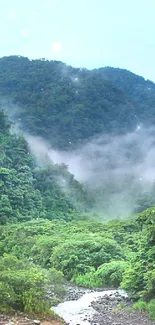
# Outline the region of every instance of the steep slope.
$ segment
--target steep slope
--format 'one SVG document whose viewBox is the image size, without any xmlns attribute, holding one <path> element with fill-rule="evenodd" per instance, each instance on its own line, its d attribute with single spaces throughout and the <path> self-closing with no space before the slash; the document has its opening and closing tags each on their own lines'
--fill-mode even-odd
<svg viewBox="0 0 155 325">
<path fill-rule="evenodd" d="M 3 224 L 9 221 L 12 222 L 27 220 L 40 217 L 51 219 L 62 218 L 60 219 L 70 220 L 76 216 L 76 211 L 85 210 L 85 203 L 88 207 L 88 198 L 82 187 L 68 171 L 65 165 L 60 165 L 48 164 L 48 160 L 38 169 L 33 156 L 29 152 L 28 145 L 22 136 L 11 135 L 9 132 L 9 126 L 6 118 L 3 112 L 0 112 L 0 194 L 1 198 L 0 205 L 0 224 Z M 61 184 L 64 179 L 65 186 Z"/>
<path fill-rule="evenodd" d="M 142 123 L 153 124 L 155 123 L 155 85 L 152 81 L 148 80 L 146 80 L 142 77 L 134 74 L 127 70 L 117 68 L 105 67 L 107 68 L 103 68 L 96 70 L 98 71 L 95 70 L 97 74 L 101 74 L 103 78 L 111 82 L 117 87 L 125 91 L 125 92 L 130 98 L 134 106 L 135 107 L 136 107 L 135 111 L 137 116 L 137 120 Z"/>
<path fill-rule="evenodd" d="M 0 115 L 0 229 L 0 312 L 17 310 L 38 313 L 48 313 L 52 302 L 47 300 L 47 291 L 51 285 L 51 295 L 53 303 L 57 302 L 61 292 L 64 277 L 80 285 L 89 287 L 106 286 L 122 287 L 137 297 L 142 297 L 150 302 L 149 308 L 144 301 L 141 309 L 149 310 L 154 319 L 155 277 L 154 263 L 155 257 L 154 245 L 155 241 L 155 208 L 150 208 L 142 213 L 137 218 L 125 222 L 115 220 L 105 224 L 82 217 L 81 222 L 79 214 L 92 204 L 92 200 L 80 185 L 68 171 L 64 164 L 56 165 L 48 161 L 48 157 L 44 157 L 39 167 L 31 154 L 27 143 L 22 136 L 10 134 L 10 126 L 6 117 L 1 110 Z M 41 60 L 31 61 L 25 58 L 17 57 L 0 59 L 0 80 L 1 102 L 8 114 L 17 119 L 21 125 L 33 134 L 42 135 L 50 140 L 53 145 L 63 148 L 77 144 L 103 131 L 117 133 L 129 131 L 135 127 L 138 120 L 135 116 L 137 111 L 141 117 L 146 117 L 147 123 L 151 123 L 154 115 L 154 84 L 152 90 L 152 96 L 148 100 L 146 95 L 143 102 L 141 97 L 149 82 L 128 72 L 119 71 L 113 76 L 114 69 L 105 71 L 107 75 L 100 71 L 89 71 L 68 67 L 60 62 L 50 62 Z M 105 195 L 114 191 L 122 190 L 122 183 L 118 178 L 116 190 L 110 181 L 101 194 L 102 201 L 105 201 Z M 142 208 L 154 204 L 155 191 L 153 187 L 151 201 L 147 194 L 141 198 L 140 203 Z M 123 150 L 122 143 L 130 152 L 130 142 L 120 142 L 118 153 Z M 113 217 L 117 216 L 114 201 L 111 202 Z M 151 148 L 154 139 L 152 135 L 150 147 L 147 142 L 147 150 Z M 154 156 L 151 151 L 147 162 L 151 160 Z M 148 115 L 148 106 L 152 99 L 152 105 Z M 124 85 L 132 77 L 131 85 Z M 108 147 L 108 153 L 117 145 Z M 132 180 L 128 172 L 129 186 Z M 120 160 L 120 170 L 122 167 L 122 160 Z M 117 158 L 115 154 L 112 163 Z M 138 154 L 138 160 L 143 160 Z M 111 78 L 112 82 L 104 79 Z M 135 86 L 138 85 L 139 93 Z"/>
<path fill-rule="evenodd" d="M 135 108 L 131 100 L 124 90 L 117 87 L 109 81 L 105 80 L 101 73 L 84 69 L 78 69 L 67 66 L 61 62 L 54 61 L 34 60 L 31 61 L 26 58 L 13 56 L 11 57 L 5 57 L 0 59 L 0 85 L 1 99 L 5 97 L 8 101 L 8 108 L 12 98 L 16 104 L 17 102 L 19 107 L 16 111 L 16 117 L 20 118 L 23 127 L 32 134 L 43 136 L 50 141 L 53 146 L 65 149 L 71 147 L 82 141 L 102 132 L 112 132 L 119 133 L 134 129 L 137 123 L 135 116 Z M 9 110 L 13 109 L 10 106 Z"/>
<path fill-rule="evenodd" d="M 15 56 L 5 57 L 0 59 L 0 90 L 2 103 L 4 98 L 9 111 L 13 110 L 11 104 L 13 100 L 18 106 L 15 111 L 16 117 L 20 118 L 23 127 L 32 134 L 40 135 L 48 139 L 53 146 L 61 148 L 71 148 L 89 138 L 102 132 L 107 132 L 120 133 L 134 130 L 138 123 L 154 124 L 155 102 L 155 84 L 126 70 L 107 67 L 90 71 L 85 69 L 81 69 L 73 68 L 57 61 L 31 60 L 27 58 Z"/>
</svg>

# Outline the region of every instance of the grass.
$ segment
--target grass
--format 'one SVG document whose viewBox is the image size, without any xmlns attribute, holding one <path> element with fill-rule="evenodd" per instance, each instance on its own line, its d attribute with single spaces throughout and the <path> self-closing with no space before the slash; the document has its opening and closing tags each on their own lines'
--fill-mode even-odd
<svg viewBox="0 0 155 325">
<path fill-rule="evenodd" d="M 141 300 L 137 301 L 133 306 L 134 309 L 137 310 L 147 312 L 152 320 L 155 320 L 155 299 L 151 299 L 149 303 L 144 302 L 146 301 Z"/>
</svg>

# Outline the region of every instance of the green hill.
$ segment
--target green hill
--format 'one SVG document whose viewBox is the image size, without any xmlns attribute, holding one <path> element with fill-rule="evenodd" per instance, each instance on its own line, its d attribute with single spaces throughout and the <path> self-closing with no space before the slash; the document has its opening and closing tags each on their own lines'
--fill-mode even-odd
<svg viewBox="0 0 155 325">
<path fill-rule="evenodd" d="M 137 118 L 135 118 L 136 112 L 140 109 L 136 106 L 131 94 L 122 86 L 116 82 L 112 75 L 111 79 L 107 80 L 106 69 L 93 70 L 79 69 L 68 66 L 61 62 L 54 61 L 32 60 L 22 57 L 13 56 L 0 58 L 0 86 L 1 98 L 5 98 L 8 102 L 8 108 L 12 101 L 17 104 L 19 108 L 16 112 L 16 117 L 20 118 L 21 123 L 24 128 L 32 134 L 43 136 L 50 141 L 53 146 L 65 149 L 72 147 L 68 144 L 71 142 L 73 146 L 93 136 L 102 132 L 110 132 L 119 133 L 134 130 L 137 124 Z M 138 77 L 126 71 L 127 76 L 123 83 L 128 82 L 128 80 L 135 78 L 135 83 Z M 118 74 L 117 69 L 113 74 Z M 145 106 L 148 104 L 145 99 Z M 142 83 L 145 81 L 140 79 Z M 148 82 L 145 82 L 147 87 Z"/>
<path fill-rule="evenodd" d="M 146 80 L 142 77 L 134 74 L 126 70 L 115 68 L 108 67 L 104 68 L 98 69 L 97 73 L 101 74 L 104 79 L 109 81 L 113 83 L 114 85 L 120 89 L 124 90 L 127 95 L 128 95 L 134 106 L 137 119 L 140 123 L 149 124 L 153 124 L 154 126 L 155 120 L 155 85 L 152 81 L 148 80 Z"/>
<path fill-rule="evenodd" d="M 22 136 L 12 135 L 10 134 L 8 121 L 3 112 L 0 112 L 0 184 L 0 193 L 1 197 L 0 206 L 0 224 L 4 224 L 9 221 L 12 222 L 28 220 L 35 218 L 59 219 L 72 220 L 76 215 L 76 211 L 85 211 L 89 204 L 91 205 L 90 200 L 80 184 L 74 179 L 74 176 L 69 173 L 66 166 L 62 164 L 61 165 L 53 164 L 46 159 L 42 166 L 38 167 L 33 156 L 30 154 L 27 143 Z"/>
<path fill-rule="evenodd" d="M 43 136 L 50 141 L 53 146 L 65 149 L 71 147 L 69 144 L 71 142 L 73 146 L 93 136 L 102 132 L 107 132 L 120 133 L 134 130 L 138 123 L 154 124 L 155 98 L 155 84 L 126 70 L 105 67 L 107 68 L 96 69 L 91 71 L 84 69 L 73 68 L 57 61 L 31 60 L 27 58 L 15 56 L 5 57 L 0 59 L 0 86 L 1 98 L 5 98 L 8 102 L 8 107 L 12 101 L 18 104 L 19 108 L 16 112 L 16 117 L 20 118 L 24 128 L 32 134 Z"/>
<path fill-rule="evenodd" d="M 102 223 L 92 218 L 91 209 L 98 206 L 96 199 L 99 195 L 104 207 L 104 202 L 110 195 L 122 193 L 122 183 L 118 172 L 114 183 L 112 178 L 114 174 L 107 174 L 108 182 L 102 185 L 102 178 L 100 179 L 101 187 L 90 194 L 72 175 L 65 164 L 53 164 L 47 155 L 43 155 L 40 164 L 30 152 L 29 147 L 21 132 L 12 133 L 13 128 L 21 129 L 32 135 L 42 136 L 54 147 L 66 150 L 75 149 L 77 145 L 85 142 L 102 133 L 115 135 L 128 133 L 136 128 L 139 123 L 149 126 L 154 124 L 155 106 L 155 84 L 127 71 L 108 67 L 96 70 L 76 69 L 57 61 L 33 60 L 16 56 L 0 58 L 0 100 L 1 104 L 0 119 L 0 312 L 10 312 L 21 311 L 25 313 L 41 315 L 49 314 L 51 305 L 58 302 L 64 294 L 65 281 L 71 281 L 79 285 L 91 287 L 120 287 L 125 289 L 135 298 L 142 298 L 150 303 L 143 302 L 138 303 L 146 308 L 154 319 L 155 289 L 155 252 L 154 248 L 155 240 L 155 207 L 149 207 L 155 204 L 155 187 L 152 182 L 152 191 L 150 197 L 146 189 L 138 202 L 138 211 L 149 208 L 137 216 L 130 216 L 128 221 L 113 220 Z M 128 157 L 134 163 L 143 159 L 143 153 L 137 157 L 139 151 L 136 141 L 119 143 L 117 148 L 119 153 L 125 147 Z M 138 192 L 134 179 L 134 173 L 132 178 L 128 174 L 123 180 L 127 189 L 133 188 L 133 200 Z M 116 219 L 115 202 L 111 201 L 112 218 Z M 130 150 L 133 146 L 133 142 L 135 146 L 135 157 L 130 156 Z M 111 162 L 111 171 L 115 166 L 115 154 Z M 117 172 L 123 167 L 121 159 L 117 167 Z M 147 163 L 153 156 L 151 150 L 151 155 L 147 157 Z M 111 141 L 111 146 L 115 149 L 116 144 Z M 148 148 L 152 148 L 152 137 Z M 119 206 L 118 196 L 114 197 Z M 100 149 L 96 158 L 100 158 Z M 94 176 L 93 183 L 97 181 Z M 9 115 L 10 121 L 5 114 Z"/>
</svg>

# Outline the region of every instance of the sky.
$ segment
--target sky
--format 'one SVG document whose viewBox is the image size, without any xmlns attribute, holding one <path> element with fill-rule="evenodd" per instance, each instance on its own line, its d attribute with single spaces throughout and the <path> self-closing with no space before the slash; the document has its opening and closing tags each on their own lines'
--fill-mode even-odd
<svg viewBox="0 0 155 325">
<path fill-rule="evenodd" d="M 51 60 L 59 60 L 75 67 L 82 67 L 90 69 L 108 66 L 123 68 L 131 71 L 155 82 L 155 17 L 155 0 L 25 0 L 6 0 L 0 2 L 0 57 L 12 55 L 19 55 L 29 57 L 30 59 L 43 58 Z"/>
</svg>

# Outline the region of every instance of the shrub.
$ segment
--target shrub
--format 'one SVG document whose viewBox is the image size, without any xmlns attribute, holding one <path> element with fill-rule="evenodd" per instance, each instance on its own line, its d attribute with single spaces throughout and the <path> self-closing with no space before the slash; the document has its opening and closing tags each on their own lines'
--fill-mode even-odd
<svg viewBox="0 0 155 325">
<path fill-rule="evenodd" d="M 4 311 L 9 310 L 11 309 L 11 305 L 13 307 L 15 300 L 16 302 L 17 296 L 14 291 L 12 287 L 10 287 L 7 283 L 1 282 L 0 283 L 0 311 Z"/>
<path fill-rule="evenodd" d="M 135 262 L 134 265 L 127 266 L 122 275 L 121 288 L 126 290 L 132 293 L 137 293 L 143 290 L 144 290 L 144 271 L 142 266 L 140 262 Z"/>
<path fill-rule="evenodd" d="M 46 270 L 36 266 L 32 263 L 28 261 L 18 259 L 14 256 L 10 255 L 6 255 L 0 258 L 0 280 L 1 278 L 0 287 L 0 311 L 4 310 L 17 310 L 26 311 L 32 313 L 46 314 L 50 312 L 50 308 L 52 304 L 50 299 L 46 297 L 49 286 L 53 284 L 53 291 L 54 289 L 55 282 L 58 286 L 58 280 L 62 278 L 61 273 L 54 270 Z"/>
<path fill-rule="evenodd" d="M 144 276 L 145 282 L 145 298 L 149 300 L 150 300 L 150 299 L 155 297 L 155 270 L 150 270 L 152 271 L 148 271 Z"/>
<path fill-rule="evenodd" d="M 92 267 L 89 271 L 84 274 L 78 274 L 74 276 L 72 280 L 77 284 L 81 286 L 93 288 L 95 287 L 99 287 L 102 286 L 102 283 L 99 278 L 98 279 L 95 273 L 95 269 Z"/>
<path fill-rule="evenodd" d="M 155 299 L 153 299 L 148 303 L 147 310 L 152 320 L 155 320 Z"/>
<path fill-rule="evenodd" d="M 35 289 L 37 290 L 32 289 L 28 289 L 30 290 L 24 292 L 22 295 L 22 299 L 24 307 L 24 311 L 31 313 L 40 314 L 50 314 L 50 306 L 51 308 L 50 302 L 49 300 L 45 298 L 45 293 L 41 290 Z"/>
<path fill-rule="evenodd" d="M 123 261 L 113 261 L 109 263 L 104 263 L 104 264 L 100 266 L 96 272 L 96 276 L 100 281 L 102 284 L 103 285 L 109 285 L 117 288 L 120 284 L 121 283 L 123 274 L 128 265 L 128 263 Z"/>
<path fill-rule="evenodd" d="M 136 302 L 135 302 L 133 306 L 134 309 L 137 310 L 143 311 L 147 311 L 147 303 L 145 301 L 141 300 L 140 300 Z"/>
</svg>

